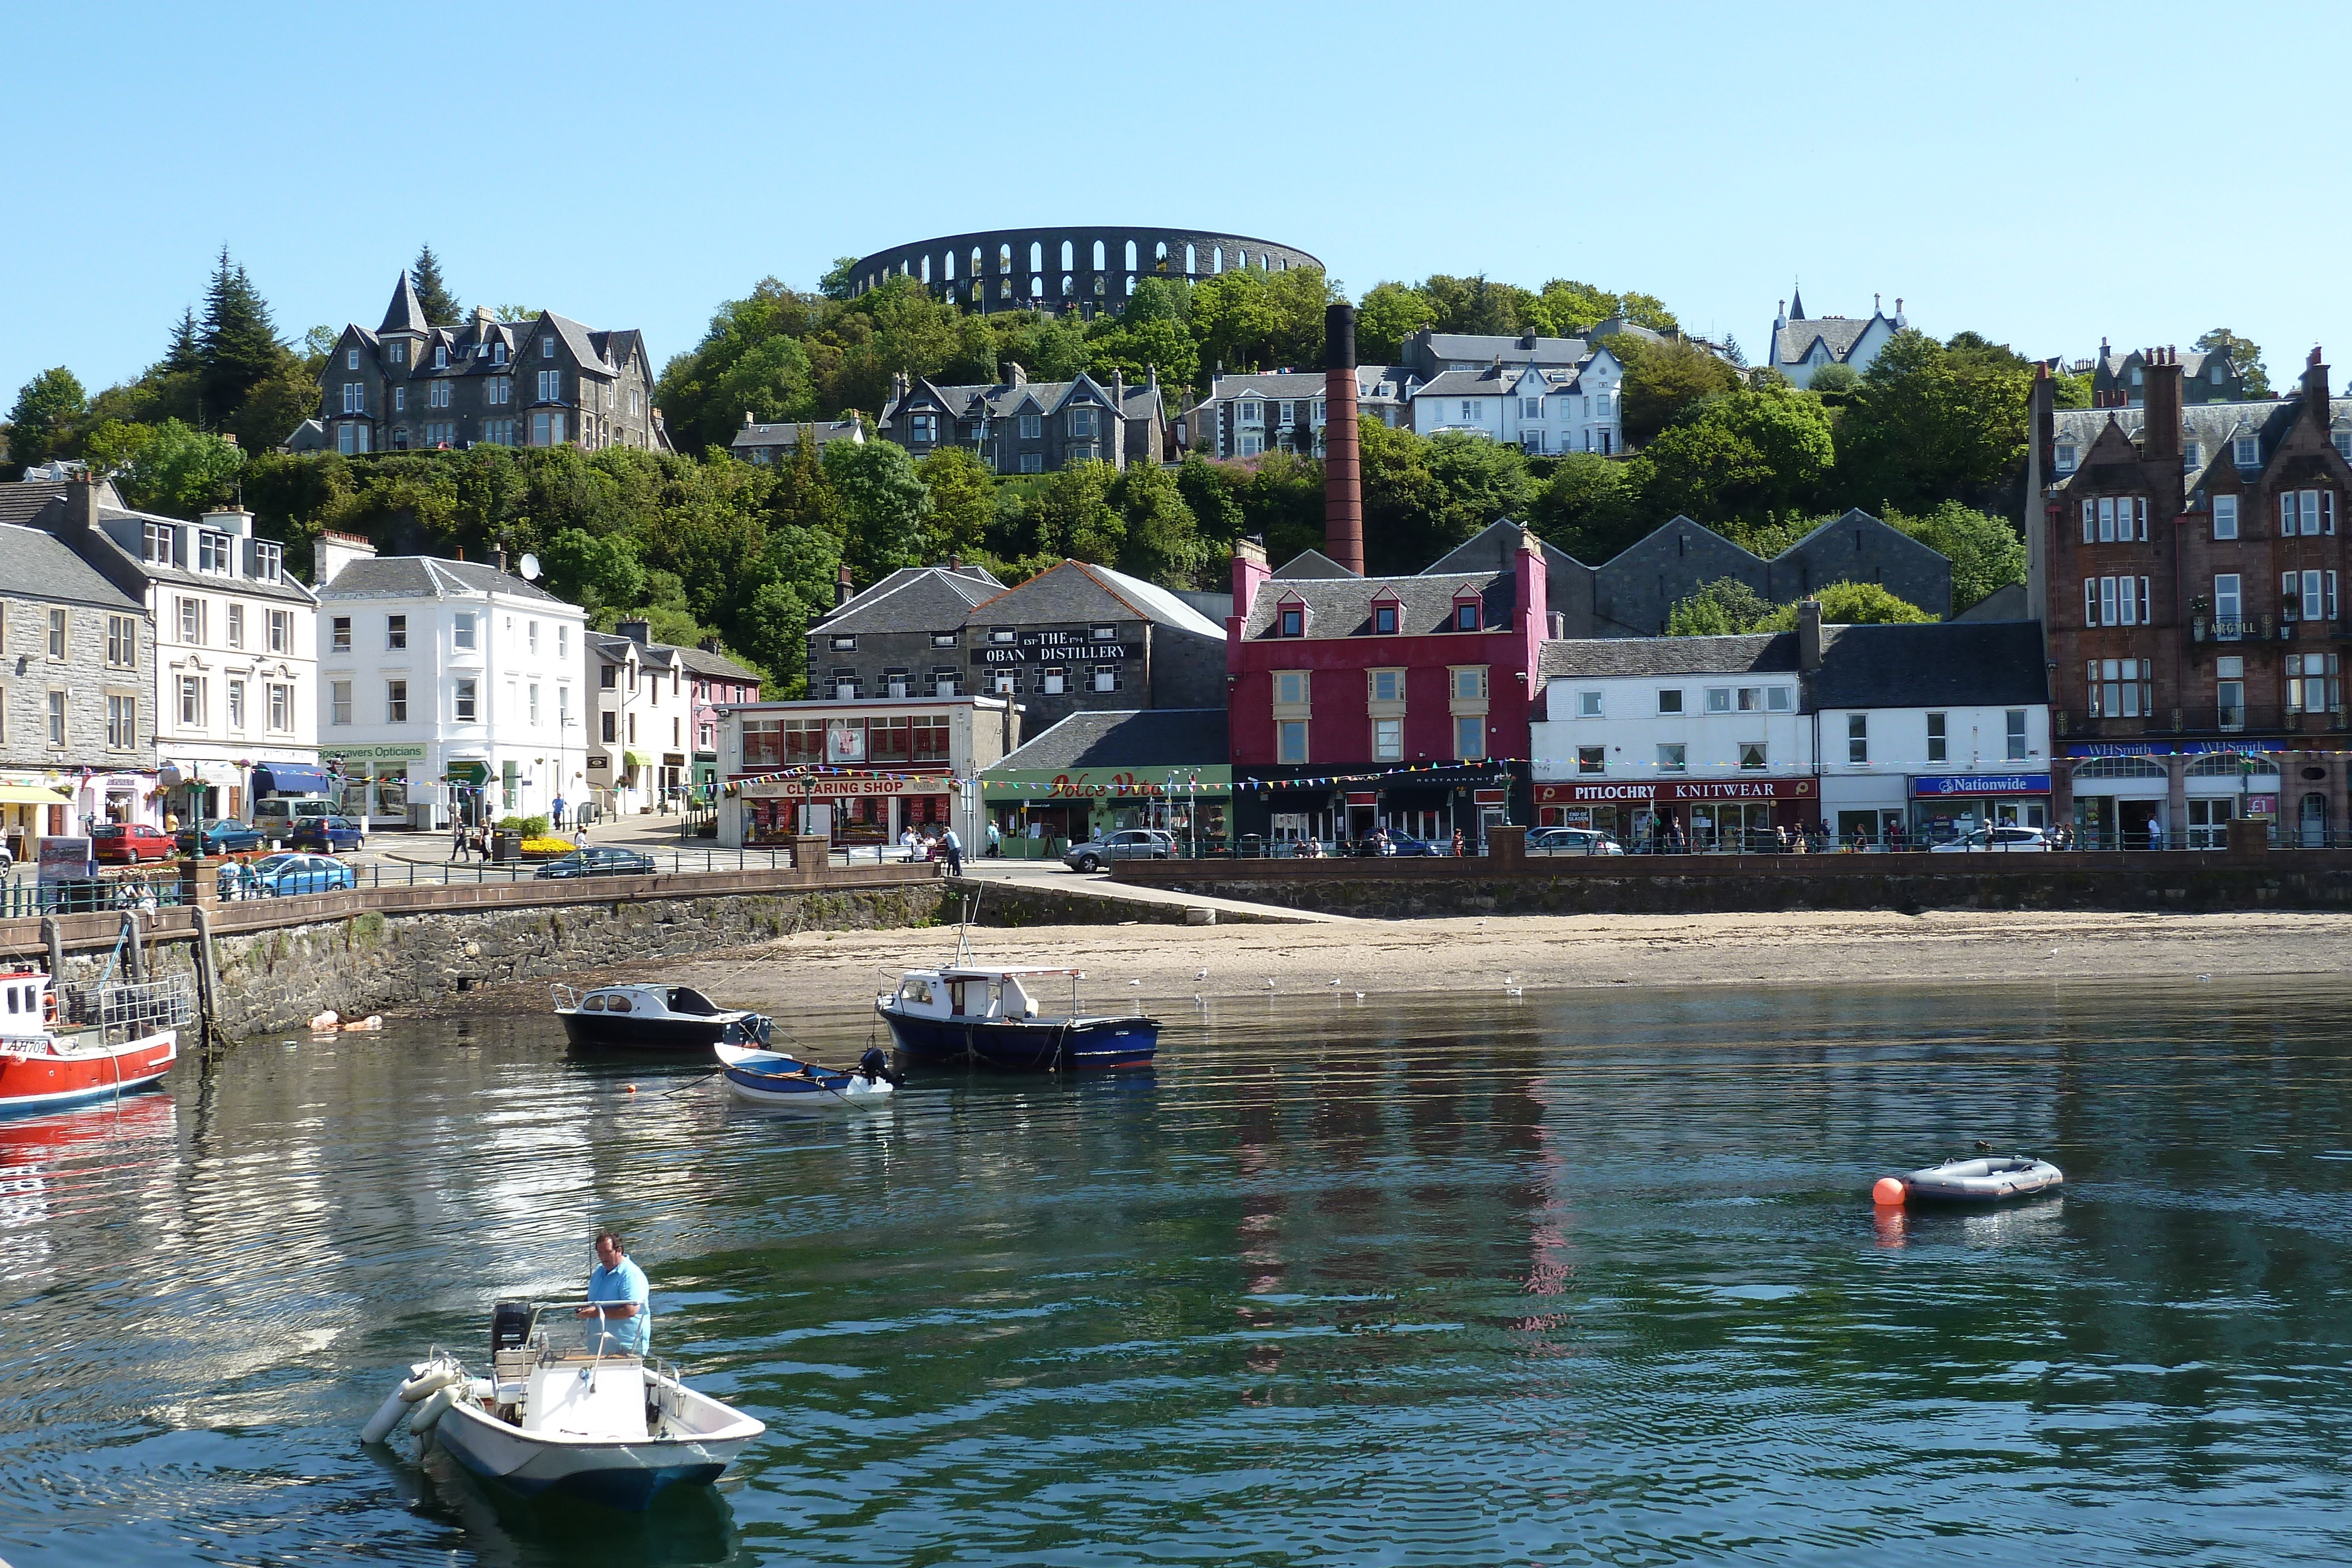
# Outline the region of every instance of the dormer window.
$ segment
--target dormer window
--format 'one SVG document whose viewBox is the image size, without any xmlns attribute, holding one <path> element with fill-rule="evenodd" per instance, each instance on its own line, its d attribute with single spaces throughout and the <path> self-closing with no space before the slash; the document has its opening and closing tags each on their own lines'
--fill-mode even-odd
<svg viewBox="0 0 2352 1568">
<path fill-rule="evenodd" d="M 1371 629 L 1375 635 L 1390 635 L 1397 633 L 1399 623 L 1399 605 L 1392 602 L 1374 604 L 1371 613 Z"/>
<path fill-rule="evenodd" d="M 1457 601 L 1454 610 L 1453 625 L 1454 630 L 1462 632 L 1475 632 L 1480 630 L 1480 604 L 1475 599 Z"/>
<path fill-rule="evenodd" d="M 1277 635 L 1288 638 L 1304 637 L 1305 608 L 1303 604 L 1293 603 L 1279 606 L 1277 621 Z"/>
<path fill-rule="evenodd" d="M 555 357 L 556 344 L 552 334 L 541 338 L 541 358 L 551 360 Z"/>
<path fill-rule="evenodd" d="M 2054 451 L 2054 464 L 2057 471 L 2063 473 L 2072 472 L 2078 465 L 2077 447 L 2071 442 L 2063 442 L 2056 444 Z"/>
<path fill-rule="evenodd" d="M 2233 439 L 2233 461 L 2238 466 L 2249 468 L 2259 466 L 2259 438 L 2253 435 L 2241 435 Z"/>
<path fill-rule="evenodd" d="M 506 362 L 507 355 L 506 346 L 501 340 L 491 346 L 492 363 L 496 365 L 502 365 Z"/>
<path fill-rule="evenodd" d="M 436 345 L 435 352 L 435 369 L 447 369 L 449 360 L 447 345 Z"/>
</svg>

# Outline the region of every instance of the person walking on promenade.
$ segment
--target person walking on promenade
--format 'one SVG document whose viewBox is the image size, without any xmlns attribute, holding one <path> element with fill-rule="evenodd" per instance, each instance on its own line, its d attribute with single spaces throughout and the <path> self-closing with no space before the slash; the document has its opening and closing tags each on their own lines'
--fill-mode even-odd
<svg viewBox="0 0 2352 1568">
<path fill-rule="evenodd" d="M 467 848 L 467 833 L 462 820 L 453 819 L 450 862 L 454 863 L 464 858 Z"/>
<path fill-rule="evenodd" d="M 959 837 L 950 825 L 941 833 L 940 843 L 946 858 L 949 876 L 961 876 L 962 847 Z"/>
<path fill-rule="evenodd" d="M 992 819 L 986 824 L 984 854 L 989 858 L 1000 858 L 1002 853 L 1002 834 L 996 822 Z"/>
<path fill-rule="evenodd" d="M 1465 841 L 1464 831 L 1458 826 L 1453 832 L 1451 843 L 1451 853 L 1457 858 L 1465 857 Z"/>
<path fill-rule="evenodd" d="M 560 795 L 551 801 L 551 831 L 559 833 L 562 831 L 567 801 Z"/>
</svg>

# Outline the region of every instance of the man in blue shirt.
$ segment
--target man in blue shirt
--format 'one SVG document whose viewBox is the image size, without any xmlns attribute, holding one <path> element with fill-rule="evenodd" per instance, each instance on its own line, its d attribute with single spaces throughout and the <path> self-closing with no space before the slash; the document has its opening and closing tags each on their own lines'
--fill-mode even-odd
<svg viewBox="0 0 2352 1568">
<path fill-rule="evenodd" d="M 583 1307 L 575 1314 L 583 1318 L 601 1317 L 601 1324 L 587 1330 L 587 1346 L 593 1350 L 598 1347 L 598 1332 L 605 1335 L 602 1347 L 606 1351 L 644 1355 L 649 1344 L 649 1286 L 642 1270 L 626 1256 L 621 1235 L 606 1230 L 596 1235 L 594 1245 L 597 1265 L 592 1271 L 585 1298 L 588 1301 L 612 1304 Z"/>
</svg>

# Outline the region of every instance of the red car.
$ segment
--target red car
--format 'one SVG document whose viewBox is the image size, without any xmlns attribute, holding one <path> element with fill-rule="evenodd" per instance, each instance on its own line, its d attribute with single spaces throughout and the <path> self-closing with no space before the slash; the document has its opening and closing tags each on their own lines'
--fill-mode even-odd
<svg viewBox="0 0 2352 1568">
<path fill-rule="evenodd" d="M 174 840 L 159 829 L 146 824 L 105 823 L 95 825 L 91 831 L 93 858 L 100 862 L 119 862 L 136 864 L 148 860 L 163 861 L 178 853 Z"/>
</svg>

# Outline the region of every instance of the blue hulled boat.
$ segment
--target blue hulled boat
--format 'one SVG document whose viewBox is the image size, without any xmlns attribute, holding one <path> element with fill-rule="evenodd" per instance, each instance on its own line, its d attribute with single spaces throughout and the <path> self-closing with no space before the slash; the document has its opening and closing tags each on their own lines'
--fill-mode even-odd
<svg viewBox="0 0 2352 1568">
<path fill-rule="evenodd" d="M 1143 1015 L 1090 1016 L 1080 1011 L 1076 983 L 1085 974 L 1076 969 L 961 963 L 939 969 L 908 971 L 896 992 L 877 998 L 877 1009 L 888 1023 L 898 1049 L 910 1058 L 929 1061 L 973 1061 L 994 1067 L 1029 1071 L 1083 1070 L 1150 1067 L 1156 1051 L 1159 1020 Z M 1065 1012 L 1045 1012 L 1024 984 L 1060 976 L 1071 979 L 1070 1004 Z"/>
</svg>

